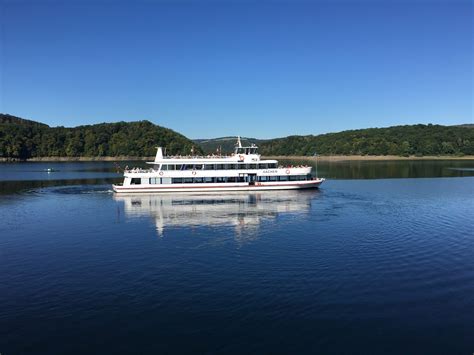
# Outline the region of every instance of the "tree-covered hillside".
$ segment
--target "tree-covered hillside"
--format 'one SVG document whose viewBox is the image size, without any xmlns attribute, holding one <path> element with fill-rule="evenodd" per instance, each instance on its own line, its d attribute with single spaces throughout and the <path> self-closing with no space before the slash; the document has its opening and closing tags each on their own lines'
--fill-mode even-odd
<svg viewBox="0 0 474 355">
<path fill-rule="evenodd" d="M 9 115 L 0 114 L 0 158 L 25 159 L 36 157 L 91 157 L 114 156 L 153 156 L 156 152 L 156 146 L 162 146 L 167 148 L 167 152 L 173 154 L 189 154 L 194 143 L 182 135 L 163 127 L 155 125 L 149 121 L 106 123 L 69 128 L 61 127 L 52 127 L 36 122 L 23 119 Z M 201 150 L 196 146 L 197 151 Z"/>
<path fill-rule="evenodd" d="M 434 155 L 474 155 L 474 129 L 469 127 L 457 126 L 425 125 L 415 125 L 397 126 L 385 128 L 376 128 L 346 131 L 315 136 L 294 136 L 266 141 L 260 145 L 260 152 L 264 155 L 298 155 L 305 156 L 317 154 L 326 155 L 397 155 L 404 156 L 415 155 L 419 156 Z"/>
</svg>

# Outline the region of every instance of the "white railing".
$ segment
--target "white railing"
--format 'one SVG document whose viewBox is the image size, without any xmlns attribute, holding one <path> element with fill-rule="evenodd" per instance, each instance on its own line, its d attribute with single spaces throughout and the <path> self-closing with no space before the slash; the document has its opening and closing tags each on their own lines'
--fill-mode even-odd
<svg viewBox="0 0 474 355">
<path fill-rule="evenodd" d="M 166 156 L 162 158 L 164 159 L 215 159 L 230 158 L 236 155 L 233 154 L 229 155 L 220 155 L 212 154 L 210 155 L 205 156 L 197 155 L 182 155 Z"/>
<path fill-rule="evenodd" d="M 124 169 L 124 173 L 150 173 L 157 172 L 159 171 L 151 168 L 147 169 L 138 168 L 126 169 L 128 168 Z"/>
</svg>

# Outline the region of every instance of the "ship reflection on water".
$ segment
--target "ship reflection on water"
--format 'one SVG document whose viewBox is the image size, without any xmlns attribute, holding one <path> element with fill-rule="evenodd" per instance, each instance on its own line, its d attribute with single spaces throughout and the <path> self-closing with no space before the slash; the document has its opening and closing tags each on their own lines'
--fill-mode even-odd
<svg viewBox="0 0 474 355">
<path fill-rule="evenodd" d="M 123 203 L 123 208 L 126 218 L 141 218 L 149 216 L 154 219 L 158 236 L 162 237 L 166 235 L 166 231 L 173 228 L 182 228 L 203 226 L 212 227 L 233 227 L 237 238 L 252 239 L 258 237 L 259 226 L 262 222 L 274 219 L 281 214 L 291 214 L 295 216 L 301 216 L 310 212 L 312 202 L 321 193 L 317 190 L 310 191 L 264 191 L 256 193 L 235 193 L 222 195 L 212 194 L 201 195 L 183 194 L 147 194 L 125 195 L 114 195 L 114 199 L 118 202 Z"/>
</svg>

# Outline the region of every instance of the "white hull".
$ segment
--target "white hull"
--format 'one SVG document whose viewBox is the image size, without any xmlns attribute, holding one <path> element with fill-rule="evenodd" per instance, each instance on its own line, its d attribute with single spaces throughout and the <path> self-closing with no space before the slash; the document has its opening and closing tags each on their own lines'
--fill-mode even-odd
<svg viewBox="0 0 474 355">
<path fill-rule="evenodd" d="M 281 183 L 275 182 L 258 183 L 251 185 L 248 183 L 233 183 L 217 184 L 213 183 L 201 184 L 171 184 L 149 185 L 126 186 L 118 185 L 112 185 L 114 192 L 119 193 L 179 193 L 183 192 L 187 193 L 192 192 L 199 192 L 197 193 L 208 192 L 237 191 L 244 191 L 248 192 L 270 190 L 287 190 L 304 189 L 317 188 L 325 179 L 316 179 L 315 180 L 288 182 Z"/>
</svg>

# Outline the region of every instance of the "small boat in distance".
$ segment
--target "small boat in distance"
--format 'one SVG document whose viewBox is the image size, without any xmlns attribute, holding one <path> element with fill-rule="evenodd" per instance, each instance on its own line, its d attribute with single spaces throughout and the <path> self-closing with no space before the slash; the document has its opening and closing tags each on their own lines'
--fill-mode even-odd
<svg viewBox="0 0 474 355">
<path fill-rule="evenodd" d="M 258 148 L 255 144 L 243 147 L 239 136 L 234 153 L 227 156 L 220 155 L 196 156 L 164 156 L 162 148 L 158 147 L 155 161 L 146 163 L 154 166 L 149 169 L 124 169 L 124 183 L 112 185 L 115 193 L 138 193 L 201 192 L 279 190 L 318 188 L 326 179 L 311 176 L 312 166 L 279 166 L 278 160 L 260 160 L 260 156 L 257 152 Z"/>
</svg>

